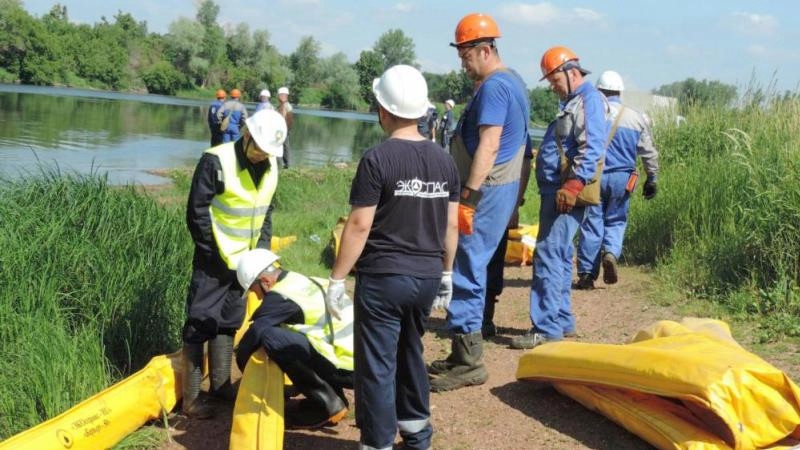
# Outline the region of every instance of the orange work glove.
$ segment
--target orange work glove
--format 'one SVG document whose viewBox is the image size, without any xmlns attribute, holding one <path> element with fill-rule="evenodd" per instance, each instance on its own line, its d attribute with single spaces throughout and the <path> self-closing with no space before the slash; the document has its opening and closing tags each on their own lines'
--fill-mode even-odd
<svg viewBox="0 0 800 450">
<path fill-rule="evenodd" d="M 459 233 L 467 235 L 471 235 L 473 232 L 473 220 L 476 208 L 482 196 L 481 192 L 465 186 L 461 192 L 458 213 L 458 219 Z"/>
<path fill-rule="evenodd" d="M 571 178 L 566 181 L 556 193 L 556 210 L 560 213 L 569 213 L 575 205 L 576 201 L 578 195 L 584 187 L 584 183 L 577 179 Z"/>
</svg>

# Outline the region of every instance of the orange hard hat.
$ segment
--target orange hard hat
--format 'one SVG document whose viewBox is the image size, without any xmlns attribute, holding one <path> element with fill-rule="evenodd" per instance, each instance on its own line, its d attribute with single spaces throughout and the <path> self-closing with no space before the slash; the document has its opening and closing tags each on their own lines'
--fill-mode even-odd
<svg viewBox="0 0 800 450">
<path fill-rule="evenodd" d="M 239 98 L 241 95 L 241 93 L 239 89 L 233 88 L 235 89 L 232 89 L 230 94 L 232 98 Z"/>
<path fill-rule="evenodd" d="M 222 99 L 226 97 L 226 93 L 225 90 L 221 89 L 218 89 L 216 92 L 216 98 L 218 99 Z"/>
<path fill-rule="evenodd" d="M 455 42 L 449 44 L 455 47 L 472 41 L 481 40 L 487 40 L 501 37 L 499 29 L 493 18 L 488 15 L 481 13 L 472 13 L 463 17 L 459 22 L 455 30 Z"/>
<path fill-rule="evenodd" d="M 580 65 L 578 56 L 569 48 L 562 46 L 556 46 L 549 49 L 543 54 L 540 65 L 543 76 L 539 81 L 543 80 L 549 75 L 563 66 L 564 69 L 575 68 L 579 69 L 583 75 L 590 73 L 588 70 L 583 69 Z M 567 63 L 572 63 L 567 66 L 564 65 Z"/>
</svg>

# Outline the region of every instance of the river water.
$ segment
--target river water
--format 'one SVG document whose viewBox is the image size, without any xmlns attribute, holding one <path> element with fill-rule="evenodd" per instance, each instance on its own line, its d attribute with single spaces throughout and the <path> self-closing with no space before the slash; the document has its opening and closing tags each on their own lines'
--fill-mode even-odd
<svg viewBox="0 0 800 450">
<path fill-rule="evenodd" d="M 106 174 L 111 184 L 156 184 L 170 181 L 149 172 L 155 170 L 193 167 L 209 144 L 209 133 L 205 116 L 210 102 L 155 95 L 122 93 L 81 89 L 0 84 L 0 176 L 15 178 L 36 176 L 47 170 L 84 174 Z M 321 166 L 333 163 L 357 161 L 365 150 L 379 143 L 385 137 L 374 114 L 295 108 L 295 120 L 289 137 L 291 166 Z M 543 130 L 531 130 L 535 140 L 541 137 Z M 253 113 L 255 104 L 248 104 L 248 109 Z"/>
<path fill-rule="evenodd" d="M 0 84 L 0 174 L 7 177 L 27 177 L 53 170 L 62 172 L 107 174 L 109 181 L 114 184 L 136 183 L 149 184 L 167 182 L 164 178 L 151 174 L 149 170 L 193 167 L 210 142 L 206 116 L 209 102 L 154 95 L 145 95 L 65 88 Z M 319 166 L 331 163 L 356 161 L 364 150 L 380 142 L 384 137 L 374 114 L 296 109 L 294 125 L 290 135 L 291 165 Z M 251 114 L 255 105 L 248 104 Z"/>
</svg>

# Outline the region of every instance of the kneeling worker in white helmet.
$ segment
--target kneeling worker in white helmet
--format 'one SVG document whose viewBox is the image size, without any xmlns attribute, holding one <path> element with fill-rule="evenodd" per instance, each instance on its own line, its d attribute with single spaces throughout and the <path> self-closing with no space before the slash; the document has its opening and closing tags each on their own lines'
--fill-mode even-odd
<svg viewBox="0 0 800 450">
<path fill-rule="evenodd" d="M 348 404 L 342 388 L 353 388 L 353 314 L 351 305 L 343 309 L 338 319 L 327 313 L 324 298 L 324 291 L 328 280 L 316 280 L 298 273 L 284 270 L 276 266 L 279 256 L 266 249 L 254 249 L 243 255 L 237 269 L 238 282 L 245 288 L 245 296 L 252 291 L 262 301 L 251 317 L 252 321 L 236 349 L 236 361 L 243 373 L 250 356 L 261 346 L 267 355 L 291 380 L 294 386 L 306 398 L 287 408 L 285 416 L 287 428 L 316 428 L 337 423 L 344 418 L 348 410 Z"/>
</svg>

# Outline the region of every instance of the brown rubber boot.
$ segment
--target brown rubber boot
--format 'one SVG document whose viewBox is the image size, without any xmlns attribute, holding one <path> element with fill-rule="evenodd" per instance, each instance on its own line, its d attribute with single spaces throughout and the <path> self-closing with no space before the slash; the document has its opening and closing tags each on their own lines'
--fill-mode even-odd
<svg viewBox="0 0 800 450">
<path fill-rule="evenodd" d="M 618 282 L 617 259 L 613 254 L 606 252 L 602 257 L 603 279 L 605 284 L 614 284 Z"/>
<path fill-rule="evenodd" d="M 452 344 L 453 353 L 450 355 L 448 363 L 453 365 L 449 370 L 432 375 L 430 383 L 432 392 L 442 392 L 457 389 L 463 387 L 484 384 L 488 379 L 488 373 L 482 361 L 482 341 L 481 331 L 468 334 L 457 334 L 453 337 Z"/>
</svg>

